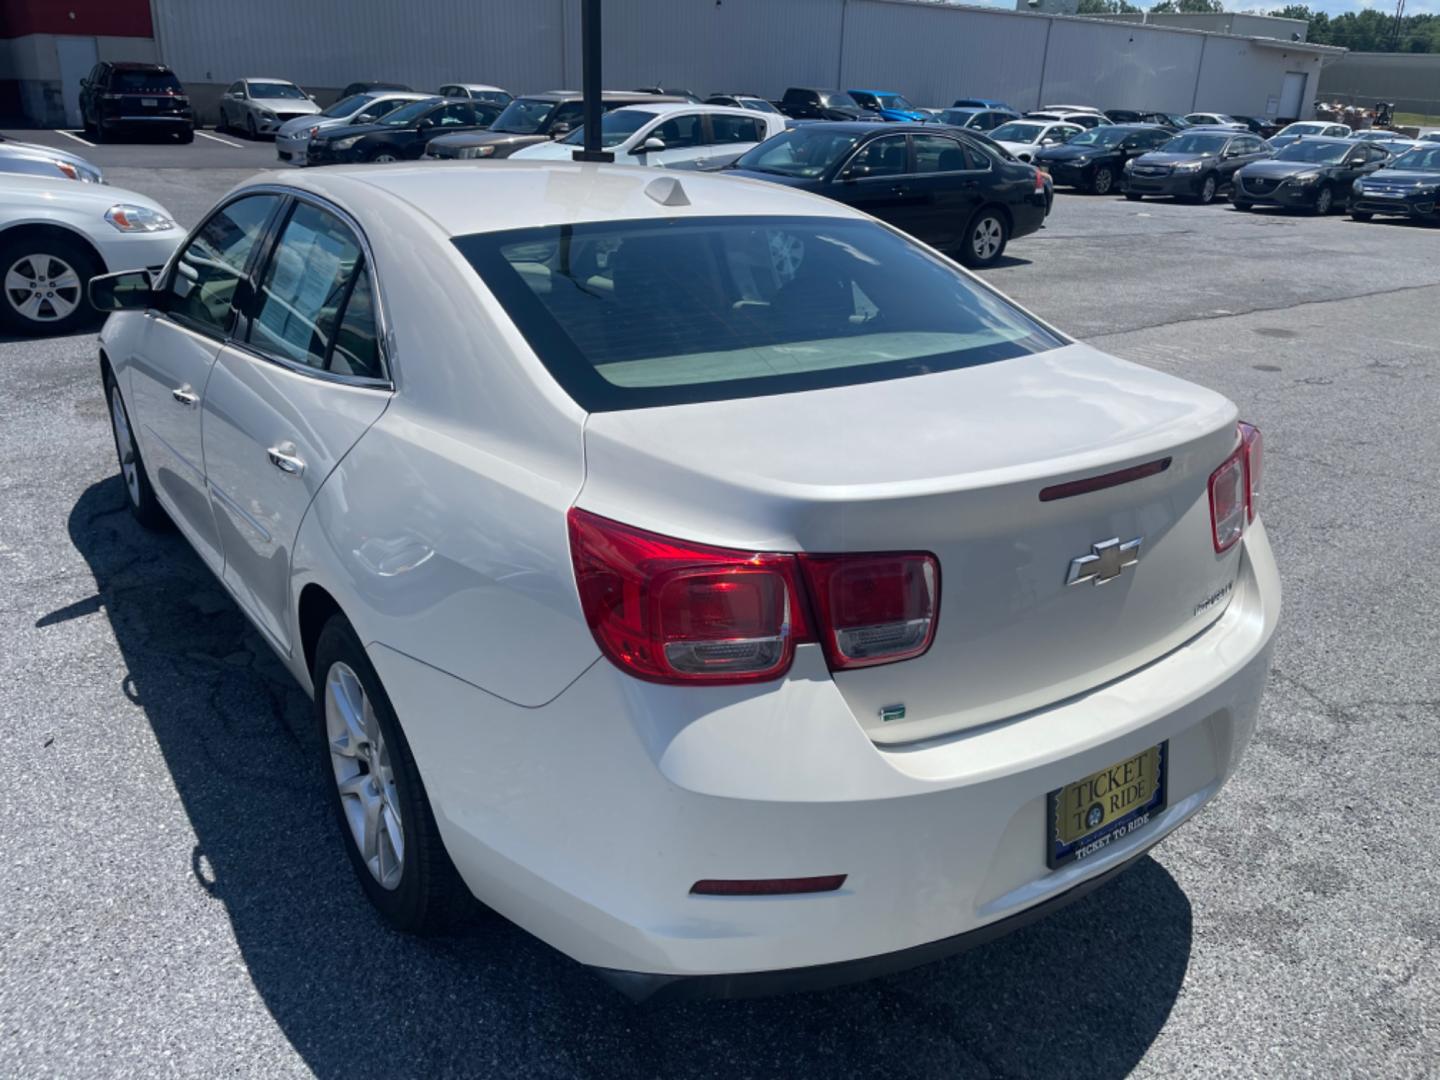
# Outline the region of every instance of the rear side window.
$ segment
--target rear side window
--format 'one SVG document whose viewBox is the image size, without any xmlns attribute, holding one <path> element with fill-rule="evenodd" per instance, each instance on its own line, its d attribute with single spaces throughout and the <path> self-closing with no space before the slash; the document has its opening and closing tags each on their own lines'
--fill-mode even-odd
<svg viewBox="0 0 1440 1080">
<path fill-rule="evenodd" d="M 919 173 L 949 172 L 964 171 L 970 167 L 963 149 L 957 141 L 940 136 L 928 135 L 915 135 L 913 139 L 915 158 L 915 171 Z"/>
<path fill-rule="evenodd" d="M 764 125 L 762 121 L 745 117 L 717 114 L 711 116 L 713 142 L 717 144 L 759 142 L 764 140 Z"/>
<path fill-rule="evenodd" d="M 250 344 L 264 353 L 317 370 L 326 370 L 346 306 L 362 278 L 368 295 L 368 274 L 364 273 L 361 248 L 351 230 L 334 215 L 309 203 L 297 202 L 278 239 L 263 275 L 248 338 Z"/>
<path fill-rule="evenodd" d="M 870 221 L 820 218 L 723 217 L 559 225 L 461 237 L 454 240 L 553 376 L 585 410 L 602 411 L 764 395 L 906 377 L 1011 358 L 1057 347 L 1064 341 L 912 241 Z"/>
<path fill-rule="evenodd" d="M 232 303 L 255 244 L 279 200 L 274 195 L 254 195 L 235 200 L 208 218 L 179 255 L 165 291 L 164 307 L 178 322 L 212 336 L 223 335 L 229 327 Z"/>
</svg>

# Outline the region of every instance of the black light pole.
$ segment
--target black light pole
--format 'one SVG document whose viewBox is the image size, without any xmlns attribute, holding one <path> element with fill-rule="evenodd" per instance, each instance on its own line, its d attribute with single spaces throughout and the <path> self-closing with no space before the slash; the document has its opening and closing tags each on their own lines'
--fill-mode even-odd
<svg viewBox="0 0 1440 1080">
<path fill-rule="evenodd" d="M 601 149 L 602 82 L 601 77 L 601 33 L 600 0 L 582 0 L 582 38 L 583 148 L 573 152 L 573 159 L 582 162 L 614 162 L 614 154 Z"/>
</svg>

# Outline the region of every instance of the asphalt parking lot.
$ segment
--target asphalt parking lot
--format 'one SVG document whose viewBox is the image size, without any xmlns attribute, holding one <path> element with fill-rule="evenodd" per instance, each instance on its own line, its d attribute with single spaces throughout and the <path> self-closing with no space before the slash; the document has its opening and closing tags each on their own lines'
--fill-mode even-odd
<svg viewBox="0 0 1440 1080">
<path fill-rule="evenodd" d="M 1238 776 L 1207 811 L 1110 885 L 1048 920 L 964 956 L 867 985 L 790 998 L 638 1009 L 545 946 L 500 920 L 481 918 L 456 938 L 416 942 L 383 929 L 350 874 L 326 802 L 307 702 L 181 538 L 144 534 L 125 511 L 96 366 L 94 336 L 0 341 L 0 506 L 0 726 L 0 837 L 9 871 L 0 882 L 0 1076 L 203 1075 L 674 1077 L 1434 1076 L 1440 1068 L 1440 770 L 1437 642 L 1440 431 L 1440 262 L 1436 230 L 1061 193 L 1047 229 L 1017 242 L 987 278 L 1047 320 L 1100 348 L 1211 386 L 1233 397 L 1266 435 L 1265 517 L 1285 585 L 1285 608 L 1256 740 Z M 58 134 L 14 133 L 78 150 L 105 168 L 112 184 L 153 195 L 190 225 L 231 185 L 274 161 L 271 145 L 198 138 L 192 146 L 80 146 Z"/>
</svg>

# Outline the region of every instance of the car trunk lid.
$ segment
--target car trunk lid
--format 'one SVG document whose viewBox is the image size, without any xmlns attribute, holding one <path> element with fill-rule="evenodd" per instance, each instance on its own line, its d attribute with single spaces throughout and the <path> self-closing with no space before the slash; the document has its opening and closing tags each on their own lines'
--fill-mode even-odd
<svg viewBox="0 0 1440 1080">
<path fill-rule="evenodd" d="M 743 550 L 821 553 L 927 551 L 939 558 L 941 583 L 938 630 L 927 654 L 900 663 L 835 673 L 834 679 L 862 726 L 878 742 L 901 742 L 953 732 L 1038 708 L 1118 677 L 1162 655 L 1199 631 L 1223 611 L 1238 567 L 1239 548 L 1217 555 L 1210 532 L 1207 478 L 1236 445 L 1235 406 L 1218 394 L 1075 344 L 1053 351 L 948 372 L 804 393 L 592 414 L 586 425 L 587 480 L 578 504 L 591 512 L 671 536 Z M 1067 584 L 1073 560 L 1103 552 L 1106 541 L 1139 542 L 1139 559 L 1108 582 Z M 1046 488 L 1151 464 L 1150 475 L 1087 493 L 1041 499 Z"/>
</svg>

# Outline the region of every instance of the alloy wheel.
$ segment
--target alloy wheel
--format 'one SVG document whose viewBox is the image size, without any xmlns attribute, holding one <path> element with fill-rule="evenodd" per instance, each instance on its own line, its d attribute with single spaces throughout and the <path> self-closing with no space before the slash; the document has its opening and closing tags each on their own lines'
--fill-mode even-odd
<svg viewBox="0 0 1440 1080">
<path fill-rule="evenodd" d="M 1113 184 L 1113 175 L 1110 169 L 1106 168 L 1101 168 L 1095 173 L 1093 186 L 1096 194 L 1101 195 L 1108 194 Z"/>
<path fill-rule="evenodd" d="M 399 160 L 395 155 L 388 153 L 381 153 L 376 155 L 373 160 L 377 163 L 393 163 Z"/>
<path fill-rule="evenodd" d="M 328 671 L 325 690 L 325 718 L 331 763 L 344 814 L 355 845 L 371 874 L 384 889 L 393 890 L 399 886 L 405 866 L 405 839 L 399 799 L 388 750 L 374 709 L 355 671 L 339 660 Z"/>
<path fill-rule="evenodd" d="M 1004 236 L 1003 227 L 997 218 L 987 215 L 978 221 L 972 234 L 972 249 L 977 259 L 982 262 L 987 262 L 996 256 L 1003 243 Z"/>
<path fill-rule="evenodd" d="M 23 256 L 13 263 L 5 275 L 4 288 L 11 307 L 25 319 L 38 323 L 57 323 L 73 314 L 82 302 L 83 289 L 79 274 L 69 263 L 53 255 L 37 253 Z"/>
<path fill-rule="evenodd" d="M 1204 204 L 1208 204 L 1212 202 L 1216 193 L 1217 184 L 1214 176 L 1207 176 L 1202 185 L 1200 196 L 1200 201 Z"/>
<path fill-rule="evenodd" d="M 132 505 L 139 506 L 141 497 L 139 480 L 138 465 L 133 437 L 118 389 L 111 390 L 110 406 L 112 425 L 118 458 L 122 474 Z"/>
<path fill-rule="evenodd" d="M 1316 197 L 1315 208 L 1315 213 L 1322 216 L 1328 213 L 1331 208 L 1333 200 L 1331 189 L 1327 186 L 1321 188 Z"/>
</svg>

